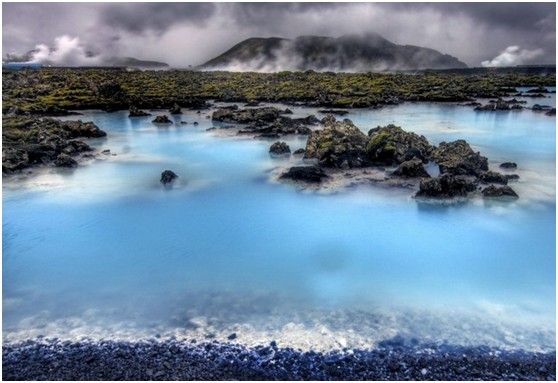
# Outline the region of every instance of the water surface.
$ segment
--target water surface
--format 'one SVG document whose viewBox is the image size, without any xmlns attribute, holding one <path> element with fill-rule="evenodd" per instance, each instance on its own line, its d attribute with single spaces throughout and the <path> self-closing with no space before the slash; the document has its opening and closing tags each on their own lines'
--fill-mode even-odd
<svg viewBox="0 0 558 383">
<path fill-rule="evenodd" d="M 205 112 L 188 111 L 167 128 L 151 124 L 152 117 L 128 119 L 126 112 L 107 113 L 87 110 L 79 119 L 91 120 L 108 133 L 108 139 L 92 140 L 92 144 L 111 153 L 71 171 L 48 170 L 20 181 L 3 183 L 3 336 L 8 342 L 35 336 L 121 338 L 178 336 L 188 339 L 224 339 L 234 331 L 238 341 L 252 344 L 277 340 L 279 344 L 307 348 L 372 347 L 377 341 L 399 335 L 459 344 L 477 344 L 533 350 L 555 349 L 555 118 L 532 112 L 479 113 L 459 105 L 409 103 L 397 106 L 353 111 L 348 116 L 364 131 L 390 122 L 424 135 L 434 144 L 463 137 L 490 159 L 495 170 L 501 161 L 517 161 L 520 181 L 511 185 L 521 197 L 515 202 L 488 202 L 479 198 L 448 206 L 418 203 L 410 190 L 363 186 L 332 193 L 310 192 L 269 180 L 272 169 L 301 160 L 269 158 L 269 141 L 220 136 L 205 130 L 213 125 Z M 160 172 L 169 168 L 181 176 L 170 191 L 159 184 Z M 305 146 L 305 137 L 287 138 L 292 150 Z M 295 116 L 318 112 L 308 108 L 294 108 Z"/>
</svg>

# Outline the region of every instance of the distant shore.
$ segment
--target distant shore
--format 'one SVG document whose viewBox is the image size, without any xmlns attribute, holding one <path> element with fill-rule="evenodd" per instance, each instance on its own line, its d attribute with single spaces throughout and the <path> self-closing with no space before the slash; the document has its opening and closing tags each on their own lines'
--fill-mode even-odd
<svg viewBox="0 0 558 383">
<path fill-rule="evenodd" d="M 324 353 L 280 348 L 273 342 L 265 346 L 249 347 L 232 343 L 198 343 L 173 340 L 157 340 L 130 342 L 112 341 L 83 341 L 31 340 L 16 344 L 3 344 L 3 380 L 231 380 L 469 380 L 555 380 L 556 359 L 555 352 L 543 353 L 498 350 L 483 346 L 471 347 L 407 343 L 395 338 L 381 343 L 378 348 L 371 350 L 347 350 Z"/>
</svg>

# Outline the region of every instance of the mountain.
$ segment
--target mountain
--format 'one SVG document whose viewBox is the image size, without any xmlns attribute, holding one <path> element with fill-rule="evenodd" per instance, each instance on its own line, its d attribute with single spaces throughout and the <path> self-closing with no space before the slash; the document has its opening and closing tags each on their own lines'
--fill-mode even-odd
<svg viewBox="0 0 558 383">
<path fill-rule="evenodd" d="M 201 65 L 201 69 L 218 70 L 259 71 L 304 70 L 365 72 L 370 71 L 436 69 L 467 68 L 466 64 L 454 57 L 429 48 L 410 45 L 399 45 L 392 42 L 375 33 L 369 33 L 362 35 L 347 35 L 337 38 L 318 36 L 300 36 L 293 40 L 276 37 L 266 38 L 250 38 L 239 43 L 220 55 Z"/>
<path fill-rule="evenodd" d="M 103 66 L 122 67 L 147 68 L 159 68 L 170 67 L 167 63 L 155 61 L 147 60 L 142 60 L 131 57 L 112 57 L 103 61 Z"/>
<path fill-rule="evenodd" d="M 39 50 L 35 49 L 27 52 L 21 55 L 7 53 L 3 60 L 3 65 L 8 66 L 13 64 L 22 65 L 56 66 L 62 67 L 67 66 L 87 66 L 110 67 L 126 67 L 147 69 L 160 68 L 165 68 L 169 66 L 167 63 L 147 60 L 142 60 L 131 57 L 116 57 L 118 56 L 107 57 L 87 52 L 84 58 L 80 62 L 84 65 L 77 65 L 74 63 L 58 62 L 50 59 L 34 60 Z"/>
</svg>

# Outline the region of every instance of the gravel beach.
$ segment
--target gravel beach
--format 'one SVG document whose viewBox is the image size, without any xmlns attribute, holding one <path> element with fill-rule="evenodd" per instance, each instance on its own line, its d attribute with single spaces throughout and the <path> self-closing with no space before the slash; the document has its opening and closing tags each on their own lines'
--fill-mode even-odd
<svg viewBox="0 0 558 383">
<path fill-rule="evenodd" d="M 324 353 L 280 348 L 273 342 L 265 346 L 249 347 L 232 343 L 199 343 L 174 340 L 156 340 L 131 342 L 111 341 L 65 341 L 38 339 L 3 346 L 3 380 L 10 380 L 555 380 L 555 353 L 539 353 L 497 350 L 486 347 L 458 347 L 454 346 L 421 344 L 395 338 L 381 343 L 374 350 L 346 350 Z"/>
</svg>

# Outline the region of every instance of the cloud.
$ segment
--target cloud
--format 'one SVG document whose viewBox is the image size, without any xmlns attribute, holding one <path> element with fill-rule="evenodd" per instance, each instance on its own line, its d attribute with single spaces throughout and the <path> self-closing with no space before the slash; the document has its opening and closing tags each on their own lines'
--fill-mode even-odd
<svg viewBox="0 0 558 383">
<path fill-rule="evenodd" d="M 495 57 L 506 47 L 517 45 L 531 50 L 533 46 L 544 50 L 544 55 L 538 58 L 543 62 L 555 62 L 556 44 L 555 29 L 555 3 L 132 3 L 3 3 L 3 51 L 24 53 L 40 43 L 48 43 L 62 35 L 77 36 L 86 51 L 102 52 L 109 51 L 111 55 L 128 56 L 164 61 L 176 67 L 201 64 L 248 37 L 276 37 L 294 38 L 301 35 L 324 35 L 336 37 L 346 34 L 377 32 L 395 43 L 425 46 L 457 57 L 471 66 L 477 66 L 488 57 Z"/>
<path fill-rule="evenodd" d="M 54 39 L 54 43 L 52 48 L 45 44 L 38 44 L 33 52 L 31 56 L 31 62 L 36 63 L 51 64 L 69 66 L 90 66 L 99 65 L 102 61 L 100 56 L 87 52 L 85 48 L 78 37 L 72 37 L 67 35 L 63 35 Z"/>
<path fill-rule="evenodd" d="M 491 60 L 486 60 L 481 63 L 483 67 L 494 67 L 513 66 L 526 64 L 530 63 L 544 55 L 544 51 L 540 48 L 531 50 L 522 49 L 518 46 L 509 46 L 502 52 L 497 56 Z"/>
</svg>

